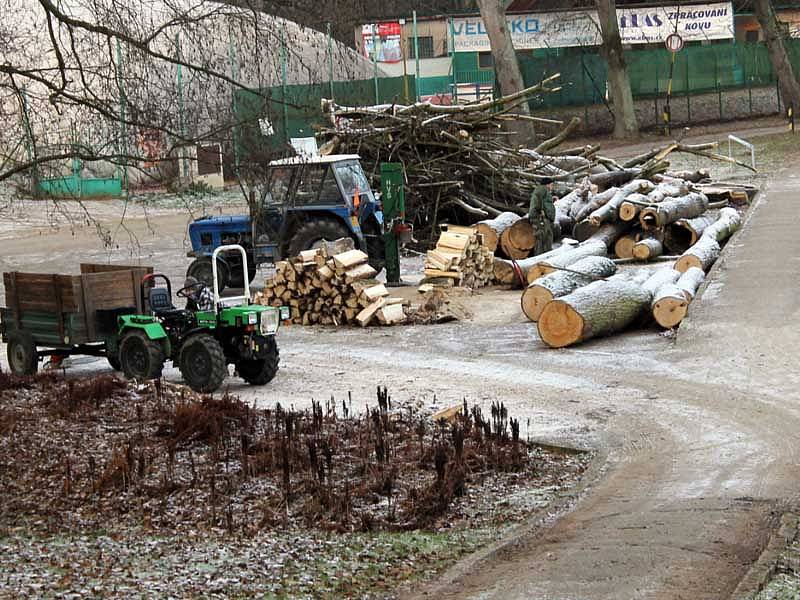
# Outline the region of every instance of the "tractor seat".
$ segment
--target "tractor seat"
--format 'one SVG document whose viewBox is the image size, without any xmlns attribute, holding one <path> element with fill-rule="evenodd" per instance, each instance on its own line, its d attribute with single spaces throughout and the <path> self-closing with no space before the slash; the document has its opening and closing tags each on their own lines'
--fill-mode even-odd
<svg viewBox="0 0 800 600">
<path fill-rule="evenodd" d="M 157 316 L 166 318 L 173 317 L 182 317 L 187 314 L 186 310 L 177 308 L 173 305 L 167 289 L 162 287 L 159 287 L 150 289 L 149 294 L 149 300 L 151 311 Z"/>
</svg>

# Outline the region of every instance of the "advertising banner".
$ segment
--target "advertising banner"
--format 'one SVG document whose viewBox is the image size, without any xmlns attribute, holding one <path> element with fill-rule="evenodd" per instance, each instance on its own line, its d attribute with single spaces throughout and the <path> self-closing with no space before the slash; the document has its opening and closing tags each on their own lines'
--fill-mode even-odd
<svg viewBox="0 0 800 600">
<path fill-rule="evenodd" d="M 401 40 L 402 28 L 399 22 L 388 23 L 370 24 L 362 26 L 363 50 L 365 56 L 370 59 L 389 63 L 402 61 L 402 51 Z"/>
<path fill-rule="evenodd" d="M 705 40 L 730 39 L 734 37 L 734 16 L 731 2 L 709 4 L 687 5 L 676 7 L 616 8 L 622 44 L 663 43 L 669 35 L 677 32 L 685 42 Z M 555 12 L 506 16 L 514 47 L 519 50 L 524 49 L 583 46 L 595 46 L 601 43 L 599 24 L 596 10 Z M 489 51 L 491 46 L 480 16 L 453 19 L 455 52 Z"/>
</svg>

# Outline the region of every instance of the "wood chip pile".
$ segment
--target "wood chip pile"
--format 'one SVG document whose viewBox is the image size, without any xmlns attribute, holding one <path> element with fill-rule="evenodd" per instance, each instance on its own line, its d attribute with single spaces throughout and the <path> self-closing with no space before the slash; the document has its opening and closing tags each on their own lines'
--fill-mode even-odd
<svg viewBox="0 0 800 600">
<path fill-rule="evenodd" d="M 493 252 L 482 243 L 482 237 L 474 228 L 468 227 L 448 226 L 441 234 L 434 250 L 430 250 L 426 254 L 424 271 L 426 278 L 433 279 L 445 277 L 451 279 L 454 286 L 468 287 L 473 289 L 485 286 L 491 283 L 494 273 L 493 261 L 494 257 Z"/>
<path fill-rule="evenodd" d="M 406 316 L 403 298 L 392 298 L 384 285 L 373 278 L 378 274 L 367 262 L 369 256 L 360 250 L 351 249 L 335 253 L 337 241 L 332 252 L 329 246 L 302 252 L 298 257 L 276 263 L 276 274 L 266 281 L 263 292 L 256 293 L 255 303 L 272 306 L 289 306 L 291 310 L 291 321 L 296 324 L 311 325 L 316 324 L 337 326 L 351 324 L 365 326 L 375 323 L 390 325 L 405 322 Z"/>
</svg>

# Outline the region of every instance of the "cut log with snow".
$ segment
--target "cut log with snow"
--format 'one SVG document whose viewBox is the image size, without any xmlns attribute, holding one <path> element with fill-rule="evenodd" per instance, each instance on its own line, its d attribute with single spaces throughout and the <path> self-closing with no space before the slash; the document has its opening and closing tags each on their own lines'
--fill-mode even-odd
<svg viewBox="0 0 800 600">
<path fill-rule="evenodd" d="M 705 273 L 700 269 L 695 267 L 691 267 L 681 275 L 676 284 L 682 291 L 688 300 L 693 300 L 700 286 L 705 279 Z"/>
<path fill-rule="evenodd" d="M 708 209 L 708 199 L 703 193 L 692 192 L 684 196 L 668 199 L 658 204 L 642 208 L 639 217 L 640 224 L 644 230 L 649 230 L 663 227 L 680 219 L 697 217 Z"/>
<path fill-rule="evenodd" d="M 571 243 L 562 243 L 562 245 L 548 252 L 532 257 L 518 261 L 513 261 L 496 257 L 493 262 L 494 282 L 501 285 L 507 285 L 522 286 L 520 279 L 514 264 L 516 263 L 518 270 L 527 286 L 527 276 L 529 269 L 542 261 L 545 261 L 566 251 L 577 246 L 576 242 Z"/>
<path fill-rule="evenodd" d="M 658 239 L 648 237 L 640 240 L 635 243 L 632 248 L 632 254 L 635 259 L 643 261 L 647 261 L 662 255 L 663 251 L 663 245 Z"/>
<path fill-rule="evenodd" d="M 619 258 L 633 258 L 633 247 L 638 240 L 639 236 L 639 233 L 633 232 L 632 233 L 628 233 L 620 237 L 614 244 L 614 253 Z"/>
<path fill-rule="evenodd" d="M 679 257 L 675 264 L 675 269 L 681 272 L 685 272 L 692 267 L 696 267 L 701 269 L 706 273 L 720 255 L 720 245 L 713 236 L 702 235 L 698 241 Z"/>
<path fill-rule="evenodd" d="M 528 270 L 527 279 L 529 284 L 534 282 L 540 277 L 561 269 L 567 268 L 579 260 L 588 256 L 606 256 L 607 252 L 607 246 L 602 240 L 592 240 L 583 243 L 562 253 L 555 255 L 544 260 L 540 260 Z"/>
<path fill-rule="evenodd" d="M 523 259 L 528 257 L 536 244 L 536 238 L 532 224 L 525 218 L 521 218 L 505 229 L 500 236 L 500 246 L 504 253 L 510 258 L 517 260 Z"/>
<path fill-rule="evenodd" d="M 629 326 L 642 316 L 650 305 L 652 295 L 643 289 L 641 284 L 634 279 L 626 276 L 616 275 L 607 280 L 597 281 L 580 288 L 569 294 L 546 304 L 539 317 L 538 330 L 541 339 L 550 347 L 560 348 L 619 331 Z"/>
<path fill-rule="evenodd" d="M 684 252 L 692 245 L 696 243 L 703 231 L 717 220 L 719 214 L 715 211 L 709 211 L 697 217 L 689 219 L 679 219 L 667 226 L 665 230 L 664 243 L 670 252 L 680 254 Z"/>
<path fill-rule="evenodd" d="M 737 210 L 729 207 L 721 209 L 716 222 L 706 228 L 703 232 L 702 236 L 711 238 L 721 244 L 737 230 L 741 225 L 741 218 Z"/>
<path fill-rule="evenodd" d="M 710 172 L 706 169 L 698 169 L 693 171 L 689 170 L 669 171 L 664 175 L 674 179 L 696 183 L 710 178 Z"/>
<path fill-rule="evenodd" d="M 653 271 L 642 285 L 643 289 L 648 292 L 651 296 L 655 295 L 660 288 L 666 285 L 671 285 L 676 283 L 681 276 L 680 272 L 671 267 L 662 267 Z"/>
<path fill-rule="evenodd" d="M 589 256 L 571 264 L 568 271 L 558 271 L 542 277 L 526 288 L 521 296 L 521 306 L 524 313 L 531 321 L 537 321 L 545 305 L 554 299 L 568 294 L 577 289 L 594 281 L 612 276 L 616 273 L 617 268 L 614 262 L 606 257 L 598 256 Z"/>
<path fill-rule="evenodd" d="M 590 194 L 587 202 L 583 204 L 575 211 L 570 213 L 573 217 L 576 223 L 579 223 L 589 216 L 593 211 L 599 208 L 612 199 L 619 190 L 621 188 L 611 187 L 604 191 L 594 194 Z"/>
<path fill-rule="evenodd" d="M 506 228 L 511 226 L 522 217 L 512 212 L 504 212 L 492 219 L 481 221 L 476 224 L 476 231 L 483 236 L 483 245 L 492 252 L 495 252 L 499 244 L 500 236 Z"/>
<path fill-rule="evenodd" d="M 599 227 L 588 239 L 588 241 L 602 241 L 606 246 L 608 251 L 610 251 L 614 248 L 616 241 L 630 229 L 630 224 L 618 221 L 613 223 L 608 223 Z"/>
<path fill-rule="evenodd" d="M 690 301 L 687 300 L 681 289 L 676 284 L 668 284 L 660 288 L 657 292 L 651 304 L 652 315 L 654 319 L 662 328 L 669 329 L 674 327 L 680 323 L 686 315 Z"/>
<path fill-rule="evenodd" d="M 617 191 L 611 199 L 602 206 L 596 209 L 589 214 L 587 218 L 594 226 L 598 226 L 604 223 L 617 220 L 619 207 L 627 198 L 632 197 L 632 201 L 637 202 L 645 202 L 646 198 L 643 194 L 653 189 L 654 185 L 650 182 L 646 180 L 636 179 L 625 185 Z"/>
</svg>

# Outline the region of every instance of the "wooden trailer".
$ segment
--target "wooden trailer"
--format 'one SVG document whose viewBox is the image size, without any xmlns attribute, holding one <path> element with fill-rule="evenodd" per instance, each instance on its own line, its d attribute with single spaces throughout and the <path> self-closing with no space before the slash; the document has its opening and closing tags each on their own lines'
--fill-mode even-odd
<svg viewBox="0 0 800 600">
<path fill-rule="evenodd" d="M 41 356 L 84 354 L 109 357 L 109 361 L 115 366 L 117 319 L 122 314 L 143 314 L 146 307 L 142 306 L 141 283 L 143 276 L 154 271 L 151 267 L 119 265 L 80 264 L 80 275 L 67 275 L 12 272 L 3 274 L 7 306 L 0 309 L 0 329 L 3 341 L 8 344 L 8 359 L 13 372 L 35 372 Z"/>
</svg>

